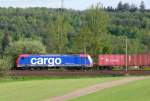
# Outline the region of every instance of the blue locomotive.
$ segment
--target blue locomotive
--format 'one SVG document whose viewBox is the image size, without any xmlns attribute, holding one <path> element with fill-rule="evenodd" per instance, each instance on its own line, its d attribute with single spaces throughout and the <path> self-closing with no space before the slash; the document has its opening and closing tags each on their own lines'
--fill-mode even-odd
<svg viewBox="0 0 150 101">
<path fill-rule="evenodd" d="M 18 68 L 27 68 L 31 67 L 29 68 L 36 67 L 91 67 L 93 66 L 93 62 L 91 57 L 89 56 L 91 55 L 85 54 L 79 54 L 71 55 L 55 54 L 49 54 L 45 55 L 39 54 L 21 54 L 17 59 L 16 63 Z"/>
</svg>

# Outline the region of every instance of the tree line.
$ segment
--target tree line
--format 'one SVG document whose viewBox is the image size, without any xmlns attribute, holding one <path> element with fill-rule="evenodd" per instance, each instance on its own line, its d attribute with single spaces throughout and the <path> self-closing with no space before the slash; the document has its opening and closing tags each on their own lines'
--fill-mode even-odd
<svg viewBox="0 0 150 101">
<path fill-rule="evenodd" d="M 146 9 L 145 3 L 142 1 L 141 2 L 139 6 L 139 8 L 137 5 L 133 4 L 130 5 L 129 3 L 122 3 L 122 1 L 120 1 L 117 6 L 116 8 L 115 8 L 111 6 L 105 7 L 106 10 L 111 11 L 116 11 L 114 12 L 119 11 L 125 12 L 124 11 L 134 12 L 138 11 L 143 12 L 149 11 L 149 9 Z"/>
<path fill-rule="evenodd" d="M 87 53 L 92 55 L 105 54 L 125 54 L 125 42 L 126 36 L 128 39 L 128 50 L 129 54 L 150 53 L 150 11 L 143 12 L 139 11 L 133 12 L 126 11 L 122 12 L 114 11 L 109 11 L 97 4 L 96 6 L 93 6 L 89 9 L 82 11 L 77 11 L 69 9 L 61 9 L 39 8 L 0 8 L 0 65 L 0 69 L 3 70 L 11 67 L 15 67 L 15 61 L 18 55 L 24 53 L 24 54 L 28 53 L 35 54 L 70 54 Z"/>
</svg>

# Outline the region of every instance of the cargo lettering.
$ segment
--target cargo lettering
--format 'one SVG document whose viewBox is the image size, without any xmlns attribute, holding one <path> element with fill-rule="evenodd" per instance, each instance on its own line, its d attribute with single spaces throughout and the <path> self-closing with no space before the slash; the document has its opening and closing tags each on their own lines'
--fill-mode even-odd
<svg viewBox="0 0 150 101">
<path fill-rule="evenodd" d="M 34 65 L 47 65 L 54 66 L 56 64 L 57 65 L 61 64 L 61 59 L 59 58 L 32 58 L 31 60 L 31 64 Z"/>
</svg>

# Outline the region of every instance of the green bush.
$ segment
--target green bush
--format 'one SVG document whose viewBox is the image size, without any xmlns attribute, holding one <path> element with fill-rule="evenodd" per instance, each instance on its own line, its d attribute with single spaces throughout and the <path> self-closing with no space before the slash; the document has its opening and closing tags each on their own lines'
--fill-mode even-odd
<svg viewBox="0 0 150 101">
<path fill-rule="evenodd" d="M 42 54 L 46 53 L 46 48 L 45 47 L 40 40 L 26 39 L 21 39 L 18 41 L 10 43 L 9 47 L 7 48 L 5 54 L 11 56 L 15 57 L 19 55 L 20 54 L 24 54 L 22 53 L 27 54 Z"/>
<path fill-rule="evenodd" d="M 13 67 L 13 62 L 12 57 L 8 56 L 9 57 L 4 57 L 0 59 L 0 71 L 4 71 L 9 69 Z"/>
<path fill-rule="evenodd" d="M 1 70 L 6 69 L 4 68 L 8 69 L 15 66 L 15 62 L 19 54 L 42 54 L 46 53 L 46 49 L 45 47 L 40 40 L 26 39 L 21 39 L 15 42 L 11 42 L 9 46 L 6 50 L 3 56 L 3 57 L 7 57 L 6 58 L 0 59 L 0 66 Z"/>
</svg>

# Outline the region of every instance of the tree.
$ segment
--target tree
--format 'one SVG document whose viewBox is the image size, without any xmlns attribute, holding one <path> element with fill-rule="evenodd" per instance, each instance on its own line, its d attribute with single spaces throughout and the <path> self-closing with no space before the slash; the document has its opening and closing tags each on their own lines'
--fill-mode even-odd
<svg viewBox="0 0 150 101">
<path fill-rule="evenodd" d="M 128 42 L 128 53 L 131 54 L 137 54 L 146 53 L 148 49 L 149 48 L 145 45 L 141 43 L 139 39 L 129 39 Z"/>
<path fill-rule="evenodd" d="M 130 11 L 133 12 L 137 11 L 138 9 L 136 5 L 132 4 L 130 7 Z"/>
<path fill-rule="evenodd" d="M 143 12 L 145 11 L 145 5 L 143 1 L 141 1 L 140 7 L 140 11 Z"/>
<path fill-rule="evenodd" d="M 117 6 L 117 10 L 122 11 L 124 8 L 122 2 L 120 1 Z"/>
<path fill-rule="evenodd" d="M 11 42 L 9 46 L 9 47 L 6 48 L 4 53 L 2 54 L 6 56 L 2 58 L 0 58 L 0 60 L 1 67 L 0 69 L 6 69 L 8 68 L 9 69 L 16 66 L 15 62 L 19 54 L 42 54 L 46 53 L 46 49 L 45 47 L 40 40 L 26 39 L 21 39 L 15 42 Z M 6 62 L 5 60 L 6 58 Z"/>
<path fill-rule="evenodd" d="M 129 3 L 125 3 L 123 6 L 123 10 L 128 11 L 130 10 L 130 6 Z"/>
<path fill-rule="evenodd" d="M 75 34 L 77 35 L 74 37 L 73 45 L 73 49 L 75 53 L 89 53 L 92 47 L 92 44 L 91 44 L 93 40 L 93 35 L 89 28 L 88 27 L 86 23 L 82 24 L 82 27 L 81 27 L 79 32 Z"/>
<path fill-rule="evenodd" d="M 107 11 L 111 12 L 115 10 L 114 9 L 112 6 L 108 6 L 107 9 Z"/>
<path fill-rule="evenodd" d="M 71 53 L 81 52 L 85 52 L 93 54 L 104 53 L 111 53 L 112 48 L 114 44 L 111 45 L 113 35 L 118 38 L 114 39 L 117 43 L 122 42 L 121 37 L 125 35 L 129 37 L 129 39 L 136 39 L 138 40 L 137 44 L 143 45 L 149 49 L 150 49 L 149 40 L 149 35 L 147 35 L 150 31 L 150 25 L 149 10 L 143 13 L 136 11 L 137 7 L 133 4 L 133 5 L 126 4 L 125 8 L 123 3 L 121 1 L 117 8 L 121 10 L 116 10 L 110 7 L 109 6 L 106 14 L 105 9 L 99 5 L 99 7 L 95 6 L 83 11 L 79 11 L 63 9 L 63 13 L 61 9 L 38 8 L 28 8 L 24 9 L 16 8 L 0 8 L 0 51 L 1 55 L 6 56 L 2 51 L 3 49 L 4 53 L 10 46 L 10 42 L 15 43 L 19 41 L 21 37 L 32 38 L 32 40 L 39 40 L 41 39 L 48 53 L 66 53 L 73 52 Z M 123 53 L 118 43 L 118 50 L 113 53 Z M 24 53 L 30 49 L 28 47 L 24 47 Z M 5 33 L 7 30 L 8 38 Z M 145 8 L 145 4 L 144 6 L 141 8 Z M 108 14 L 110 15 L 108 19 Z M 147 31 L 146 33 L 143 31 Z M 117 49 L 117 45 L 116 48 Z"/>
<path fill-rule="evenodd" d="M 148 31 L 147 31 L 143 32 L 143 34 L 141 36 L 141 40 L 144 45 L 148 47 L 147 53 L 150 53 L 150 32 Z"/>
<path fill-rule="evenodd" d="M 21 39 L 15 42 L 11 42 L 9 47 L 7 48 L 5 52 L 5 56 L 11 56 L 15 58 L 20 54 L 24 53 L 25 54 L 30 54 L 28 53 L 33 54 L 42 54 L 46 53 L 46 49 L 42 42 L 40 40 L 26 39 L 22 38 L 24 39 Z"/>
<path fill-rule="evenodd" d="M 5 50 L 9 45 L 9 40 L 10 42 L 9 35 L 6 31 L 6 33 L 4 33 L 4 35 L 2 39 L 2 46 L 1 44 L 2 48 L 2 52 L 6 51 Z"/>
<path fill-rule="evenodd" d="M 108 16 L 107 14 L 99 4 L 95 5 L 97 6 L 92 6 L 85 14 L 85 21 L 83 21 L 83 24 L 81 28 L 79 33 L 81 34 L 77 36 L 79 37 L 78 41 L 74 41 L 80 43 L 79 45 L 81 46 L 82 50 L 85 50 L 82 52 L 87 52 L 93 54 L 98 54 L 102 52 L 103 46 L 105 44 L 102 44 L 103 42 L 106 37 L 107 30 L 106 30 L 109 20 Z"/>
<path fill-rule="evenodd" d="M 68 39 L 67 34 L 68 36 L 68 33 L 72 31 L 72 27 L 69 23 L 65 18 L 64 15 L 60 15 L 55 18 L 57 19 L 53 21 L 53 25 L 49 25 L 52 27 L 48 30 L 50 31 L 48 32 L 50 36 L 49 37 L 51 41 L 51 43 L 54 45 L 51 45 L 51 49 L 54 50 L 50 52 L 58 53 L 62 54 L 60 53 L 66 53 L 67 51 Z"/>
<path fill-rule="evenodd" d="M 6 57 L 0 58 L 0 71 L 2 71 L 10 69 L 14 66 L 13 62 L 14 64 L 13 58 L 10 56 L 6 56 L 8 57 L 4 56 Z M 1 72 L 0 75 L 1 77 Z"/>
</svg>

